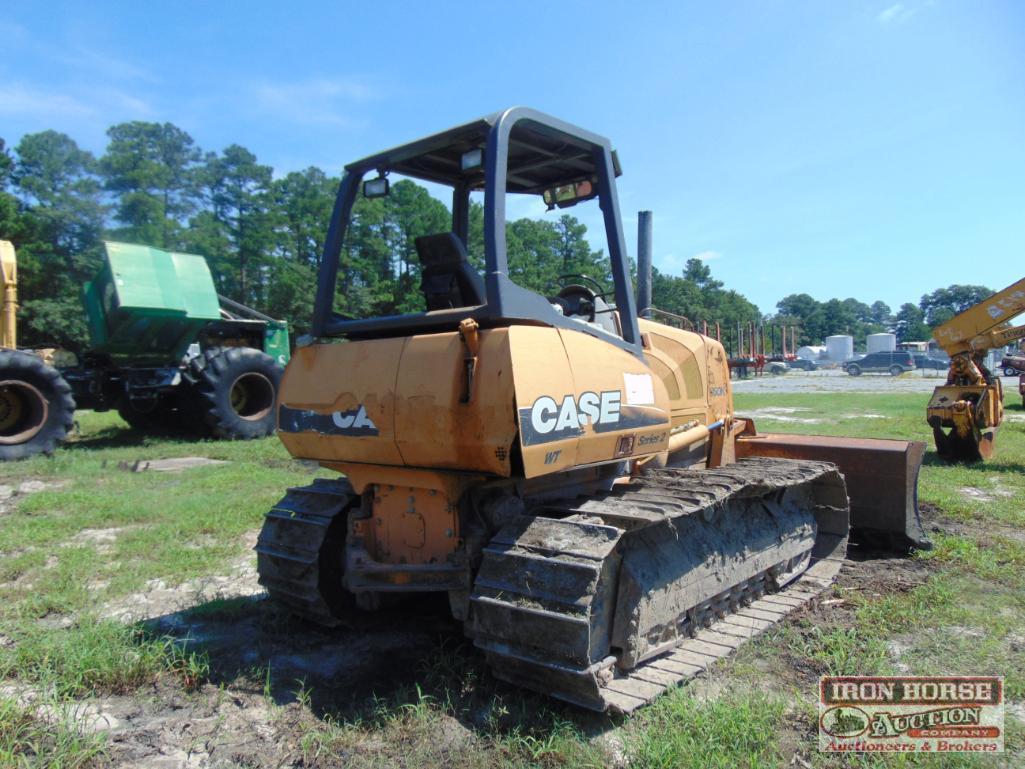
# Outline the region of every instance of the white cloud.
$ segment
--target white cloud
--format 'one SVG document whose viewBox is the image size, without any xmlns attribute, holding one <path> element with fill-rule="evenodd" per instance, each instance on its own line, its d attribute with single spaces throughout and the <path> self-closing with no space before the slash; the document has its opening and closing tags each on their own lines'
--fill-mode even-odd
<svg viewBox="0 0 1025 769">
<path fill-rule="evenodd" d="M 19 82 L 11 83 L 0 83 L 0 114 L 4 115 L 28 117 L 41 120 L 87 119 L 97 117 L 123 119 L 141 119 L 150 117 L 155 113 L 148 102 L 118 89 L 103 86 L 74 89 L 68 92 L 48 90 L 42 87 Z"/>
<path fill-rule="evenodd" d="M 887 7 L 878 13 L 876 17 L 876 21 L 885 26 L 893 24 L 900 24 L 905 22 L 915 15 L 916 9 L 908 8 L 901 1 Z"/>
<path fill-rule="evenodd" d="M 334 125 L 344 127 L 352 125 L 354 121 L 345 108 L 352 103 L 372 100 L 378 96 L 375 89 L 358 79 L 349 77 L 322 78 L 298 82 L 261 82 L 252 86 L 251 91 L 256 105 L 261 111 L 273 113 L 277 116 L 297 123 Z"/>
<path fill-rule="evenodd" d="M 55 58 L 68 65 L 77 69 L 85 70 L 91 74 L 119 80 L 139 80 L 149 82 L 157 82 L 157 78 L 146 68 L 125 60 L 91 48 L 79 46 L 68 52 L 54 53 Z"/>
<path fill-rule="evenodd" d="M 65 117 L 88 116 L 94 114 L 95 108 L 68 94 L 48 92 L 19 83 L 0 83 L 0 114 L 11 115 L 28 115 L 36 117 L 47 117 L 54 116 Z"/>
</svg>

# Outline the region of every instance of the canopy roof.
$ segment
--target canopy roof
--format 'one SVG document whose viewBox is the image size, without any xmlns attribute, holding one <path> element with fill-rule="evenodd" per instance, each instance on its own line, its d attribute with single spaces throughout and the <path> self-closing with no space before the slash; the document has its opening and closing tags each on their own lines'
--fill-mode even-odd
<svg viewBox="0 0 1025 769">
<path fill-rule="evenodd" d="M 539 194 L 552 187 L 597 177 L 595 152 L 608 144 L 606 140 L 568 125 L 560 128 L 528 120 L 520 120 L 513 126 L 509 139 L 508 152 L 507 192 Z M 473 189 L 481 189 L 484 185 L 483 167 L 466 173 L 461 169 L 461 157 L 469 150 L 487 147 L 489 134 L 503 113 L 496 113 L 480 119 L 363 159 L 347 166 L 350 171 L 364 173 L 369 171 L 392 172 L 419 179 L 455 187 L 466 185 Z"/>
</svg>

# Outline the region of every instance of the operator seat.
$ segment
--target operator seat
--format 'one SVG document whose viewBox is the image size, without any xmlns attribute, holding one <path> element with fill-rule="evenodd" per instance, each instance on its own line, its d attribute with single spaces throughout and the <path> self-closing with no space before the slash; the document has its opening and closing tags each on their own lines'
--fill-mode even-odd
<svg viewBox="0 0 1025 769">
<path fill-rule="evenodd" d="M 415 244 L 422 268 L 420 288 L 425 298 L 427 312 L 462 307 L 471 307 L 485 304 L 485 287 L 482 278 L 470 264 L 464 244 L 455 233 L 447 232 L 416 237 Z"/>
</svg>

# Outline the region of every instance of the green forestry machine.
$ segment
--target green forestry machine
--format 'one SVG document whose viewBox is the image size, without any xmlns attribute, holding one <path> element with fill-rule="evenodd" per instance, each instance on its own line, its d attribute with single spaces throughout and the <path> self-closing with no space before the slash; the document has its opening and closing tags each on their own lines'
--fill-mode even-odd
<svg viewBox="0 0 1025 769">
<path fill-rule="evenodd" d="M 261 438 L 275 431 L 274 407 L 281 375 L 289 356 L 288 325 L 217 294 L 207 263 L 201 256 L 166 251 L 142 245 L 104 242 L 104 265 L 94 279 L 83 286 L 82 296 L 90 331 L 90 348 L 80 356 L 58 349 L 18 350 L 16 336 L 17 282 L 15 251 L 11 243 L 0 240 L 3 287 L 3 312 L 0 316 L 0 462 L 52 452 L 71 430 L 75 407 L 103 411 L 114 409 L 133 427 L 143 430 L 181 428 L 200 435 L 229 439 Z"/>
</svg>

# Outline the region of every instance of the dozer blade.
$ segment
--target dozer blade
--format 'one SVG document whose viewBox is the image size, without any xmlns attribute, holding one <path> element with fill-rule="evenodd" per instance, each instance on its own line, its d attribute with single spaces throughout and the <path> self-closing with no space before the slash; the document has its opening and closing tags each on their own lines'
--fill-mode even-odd
<svg viewBox="0 0 1025 769">
<path fill-rule="evenodd" d="M 923 529 L 918 508 L 917 486 L 920 469 L 926 446 L 925 442 L 764 433 L 739 438 L 736 443 L 736 457 L 770 457 L 833 462 L 845 477 L 850 506 L 852 536 L 880 543 L 895 550 L 928 549 L 932 546 Z"/>
</svg>

